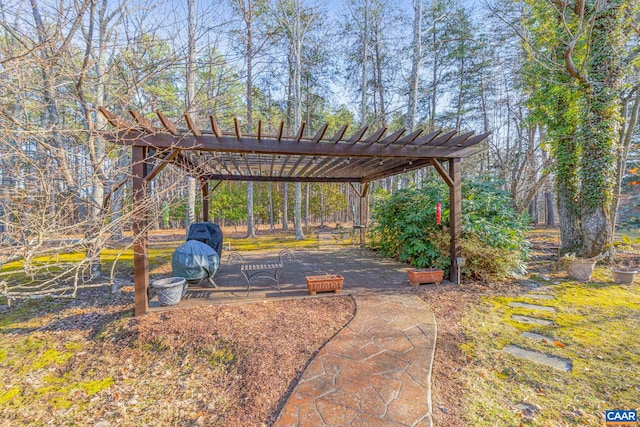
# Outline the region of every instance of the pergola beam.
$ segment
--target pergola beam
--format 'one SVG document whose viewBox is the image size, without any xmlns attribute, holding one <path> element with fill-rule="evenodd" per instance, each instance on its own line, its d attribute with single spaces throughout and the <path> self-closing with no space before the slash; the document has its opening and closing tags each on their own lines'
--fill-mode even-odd
<svg viewBox="0 0 640 427">
<path fill-rule="evenodd" d="M 406 131 L 407 130 L 403 128 L 386 137 L 379 141 L 380 144 L 388 145 L 396 142 Z"/>
<path fill-rule="evenodd" d="M 393 167 L 380 172 L 369 174 L 364 176 L 362 180 L 365 181 L 372 181 L 401 173 L 406 172 L 424 167 L 430 164 L 430 159 L 421 159 L 417 160 L 414 160 L 411 165 L 409 163 Z"/>
<path fill-rule="evenodd" d="M 153 125 L 143 116 L 137 112 L 131 109 L 129 112 L 130 114 L 138 124 L 141 127 L 147 132 L 152 134 L 157 132 L 157 131 Z"/>
<path fill-rule="evenodd" d="M 435 169 L 438 173 L 440 175 L 450 188 L 454 186 L 456 184 L 455 183 L 446 170 L 445 170 L 437 159 L 430 159 L 431 164 L 433 165 Z"/>
<path fill-rule="evenodd" d="M 187 134 L 178 137 L 166 134 L 158 134 L 150 135 L 144 132 L 133 130 L 134 131 L 121 132 L 116 135 L 106 135 L 107 139 L 126 145 L 134 145 L 151 147 L 160 149 L 169 148 L 179 148 L 183 150 L 218 151 L 223 152 L 272 154 L 347 157 L 362 157 L 443 158 L 467 157 L 474 144 L 465 144 L 463 148 L 448 146 L 419 146 L 411 145 L 412 139 L 399 138 L 398 142 L 405 140 L 407 145 L 390 144 L 386 145 L 381 144 L 333 143 L 320 142 L 314 143 L 306 141 L 263 139 L 259 141 L 254 138 L 244 137 L 240 138 L 228 136 L 217 137 L 210 134 L 204 134 L 198 137 Z"/>
<path fill-rule="evenodd" d="M 296 176 L 292 177 L 262 176 L 231 175 L 209 174 L 205 178 L 212 180 L 245 181 L 260 182 L 302 182 L 321 183 L 344 182 L 363 182 L 362 178 L 358 176 L 342 177 L 334 177 L 330 178 L 324 177 L 302 177 Z"/>
</svg>

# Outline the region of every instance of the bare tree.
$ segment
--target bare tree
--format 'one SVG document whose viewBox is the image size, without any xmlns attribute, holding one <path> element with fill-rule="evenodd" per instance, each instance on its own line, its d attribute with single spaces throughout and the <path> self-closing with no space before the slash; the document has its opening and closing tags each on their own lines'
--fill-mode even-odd
<svg viewBox="0 0 640 427">
<path fill-rule="evenodd" d="M 407 116 L 406 121 L 406 125 L 409 130 L 413 131 L 416 125 L 417 119 L 418 87 L 419 83 L 420 65 L 422 61 L 422 0 L 413 0 L 414 17 L 413 24 L 412 57 L 412 64 L 409 82 L 409 95 Z"/>
<path fill-rule="evenodd" d="M 187 8 L 188 12 L 187 23 L 188 32 L 185 76 L 186 86 L 185 97 L 186 113 L 193 114 L 195 110 L 195 74 L 196 50 L 196 0 L 187 0 Z M 186 191 L 187 191 L 186 212 L 185 225 L 187 232 L 191 224 L 195 222 L 196 182 L 196 178 L 192 176 L 187 176 L 186 179 L 187 186 Z"/>
<path fill-rule="evenodd" d="M 275 15 L 288 38 L 289 54 L 292 59 L 293 70 L 292 71 L 294 116 L 294 128 L 297 130 L 302 128 L 302 88 L 301 84 L 302 72 L 302 62 L 304 42 L 307 35 L 311 30 L 318 16 L 318 11 L 310 9 L 303 9 L 302 5 L 300 0 L 278 0 L 276 7 Z M 304 232 L 302 226 L 302 191 L 300 182 L 294 183 L 295 195 L 295 202 L 294 219 L 296 240 L 304 239 Z"/>
</svg>

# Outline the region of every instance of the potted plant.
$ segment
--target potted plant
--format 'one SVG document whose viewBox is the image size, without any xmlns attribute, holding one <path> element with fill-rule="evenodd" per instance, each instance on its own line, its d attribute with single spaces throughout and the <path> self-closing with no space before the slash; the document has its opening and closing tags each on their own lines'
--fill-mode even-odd
<svg viewBox="0 0 640 427">
<path fill-rule="evenodd" d="M 578 257 L 573 253 L 563 255 L 560 261 L 565 267 L 569 277 L 582 282 L 588 282 L 591 278 L 592 273 L 596 263 L 600 257 L 586 258 Z"/>
<path fill-rule="evenodd" d="M 340 293 L 342 289 L 344 280 L 343 276 L 338 274 L 322 274 L 324 275 L 310 276 L 306 276 L 306 281 L 309 293 L 312 295 L 316 295 L 317 292 L 331 292 Z"/>
<path fill-rule="evenodd" d="M 629 284 L 633 283 L 636 274 L 639 272 L 636 266 L 623 263 L 618 263 L 611 266 L 610 270 L 612 274 L 614 282 L 620 284 Z"/>
<path fill-rule="evenodd" d="M 444 271 L 437 268 L 432 267 L 430 268 L 419 268 L 407 270 L 409 281 L 411 285 L 416 286 L 422 283 L 430 283 L 439 284 L 443 279 Z"/>
<path fill-rule="evenodd" d="M 626 253 L 626 248 L 635 249 L 632 247 L 640 242 L 640 238 L 632 239 L 627 236 L 622 236 L 622 241 L 614 242 L 612 260 L 610 268 L 614 282 L 620 284 L 632 284 L 635 278 L 635 275 L 639 273 L 637 257 Z M 628 260 L 627 258 L 632 258 Z"/>
</svg>

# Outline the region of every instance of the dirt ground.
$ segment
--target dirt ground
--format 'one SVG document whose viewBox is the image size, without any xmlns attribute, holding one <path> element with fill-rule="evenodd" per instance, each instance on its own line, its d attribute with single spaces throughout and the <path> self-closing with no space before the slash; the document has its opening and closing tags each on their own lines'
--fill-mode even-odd
<svg viewBox="0 0 640 427">
<path fill-rule="evenodd" d="M 149 314 L 138 318 L 132 318 L 133 288 L 124 286 L 120 295 L 111 295 L 103 288 L 86 290 L 74 301 L 15 305 L 0 322 L 0 425 L 167 425 L 186 426 L 199 425 L 258 426 L 272 424 L 289 391 L 316 351 L 353 317 L 355 306 L 352 299 L 346 296 L 224 306 L 211 306 Z"/>
</svg>

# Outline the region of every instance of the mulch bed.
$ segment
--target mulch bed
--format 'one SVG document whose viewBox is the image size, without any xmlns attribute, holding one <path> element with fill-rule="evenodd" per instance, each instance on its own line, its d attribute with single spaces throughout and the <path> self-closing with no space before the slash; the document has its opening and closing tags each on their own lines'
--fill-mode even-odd
<svg viewBox="0 0 640 427">
<path fill-rule="evenodd" d="M 0 379 L 5 390 L 21 390 L 16 397 L 0 403 L 0 424 L 24 425 L 61 424 L 110 426 L 117 425 L 235 425 L 258 426 L 271 424 L 277 416 L 286 396 L 314 354 L 354 316 L 355 306 L 351 298 L 342 296 L 226 306 L 209 306 L 152 313 L 138 318 L 132 318 L 133 288 L 124 286 L 120 295 L 112 296 L 106 288 L 85 290 L 77 299 L 47 311 L 39 308 L 30 312 L 28 317 L 38 319 L 36 328 L 23 328 L 19 322 L 6 326 L 1 337 L 9 358 L 0 361 Z M 46 343 L 47 349 L 63 354 L 73 347 L 73 356 L 55 361 L 32 371 L 33 361 L 41 357 L 46 347 L 26 354 L 24 361 L 9 352 L 19 353 L 29 342 Z M 20 310 L 21 303 L 9 310 Z"/>
</svg>

